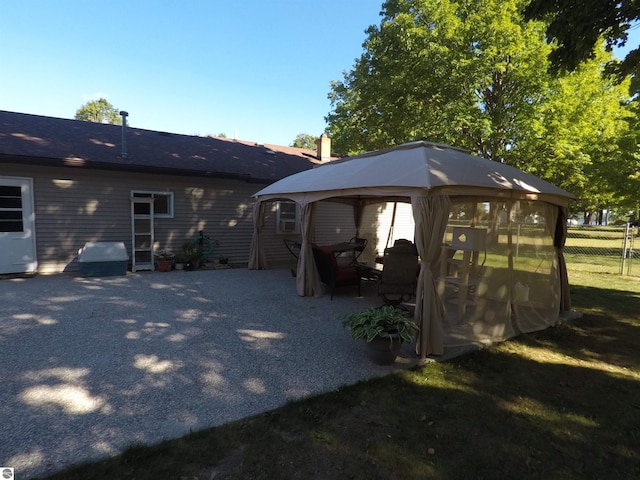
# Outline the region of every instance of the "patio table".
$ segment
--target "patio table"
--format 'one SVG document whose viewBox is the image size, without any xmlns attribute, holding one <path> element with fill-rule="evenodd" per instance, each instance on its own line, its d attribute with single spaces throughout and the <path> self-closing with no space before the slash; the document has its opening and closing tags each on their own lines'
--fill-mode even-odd
<svg viewBox="0 0 640 480">
<path fill-rule="evenodd" d="M 375 262 L 359 262 L 357 265 L 358 269 L 362 278 L 375 281 L 379 280 L 382 274 L 383 269 L 383 265 L 379 263 Z"/>
</svg>

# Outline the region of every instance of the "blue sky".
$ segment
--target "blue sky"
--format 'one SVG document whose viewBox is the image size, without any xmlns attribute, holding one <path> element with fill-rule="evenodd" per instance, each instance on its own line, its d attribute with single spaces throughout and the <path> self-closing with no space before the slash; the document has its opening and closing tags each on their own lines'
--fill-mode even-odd
<svg viewBox="0 0 640 480">
<path fill-rule="evenodd" d="M 72 119 L 77 109 L 89 100 L 104 97 L 115 107 L 129 112 L 129 121 L 134 127 L 188 134 L 225 134 L 239 139 L 287 145 L 300 133 L 321 135 L 330 106 L 328 98 L 331 80 L 341 80 L 343 71 L 351 68 L 361 52 L 367 26 L 379 23 L 380 0 L 244 0 L 226 1 L 108 0 L 2 0 L 0 19 L 0 109 Z"/>
<path fill-rule="evenodd" d="M 331 80 L 340 80 L 361 53 L 367 26 L 379 23 L 380 0 L 184 0 L 180 1 L 158 0 L 2 0 L 0 19 L 0 109 L 72 119 L 76 110 L 89 100 L 105 97 L 115 108 L 129 111 L 129 122 L 135 127 L 179 133 L 204 135 L 224 133 L 244 140 L 289 145 L 298 133 L 321 134 L 325 127 L 324 118 L 330 110 L 328 95 Z M 629 45 L 636 45 L 640 30 L 634 29 Z"/>
</svg>

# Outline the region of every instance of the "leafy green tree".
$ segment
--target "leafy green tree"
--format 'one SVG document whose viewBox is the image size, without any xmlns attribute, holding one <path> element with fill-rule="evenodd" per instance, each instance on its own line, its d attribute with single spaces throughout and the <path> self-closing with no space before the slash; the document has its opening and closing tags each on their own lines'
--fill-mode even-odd
<svg viewBox="0 0 640 480">
<path fill-rule="evenodd" d="M 636 99 L 628 104 L 629 115 L 627 119 L 628 123 L 628 129 L 621 137 L 619 143 L 620 154 L 615 164 L 611 165 L 608 171 L 614 190 L 618 197 L 616 203 L 624 216 L 632 211 L 635 219 L 640 219 L 640 102 Z"/>
<path fill-rule="evenodd" d="M 348 153 L 385 147 L 394 144 L 420 139 L 460 146 L 496 160 L 505 161 L 513 149 L 512 143 L 522 131 L 530 130 L 537 102 L 546 88 L 547 76 L 538 74 L 546 69 L 546 56 L 551 50 L 542 37 L 543 24 L 517 22 L 522 2 L 517 0 L 444 0 L 437 2 L 426 0 L 390 0 L 383 4 L 381 25 L 369 27 L 364 52 L 351 71 L 346 73 L 342 82 L 333 82 L 329 96 L 333 109 L 328 116 L 329 132 L 336 150 Z"/>
<path fill-rule="evenodd" d="M 121 125 L 122 120 L 119 114 L 119 110 L 114 107 L 104 98 L 99 98 L 101 99 L 88 101 L 76 111 L 75 118 L 77 120 L 87 121 L 91 122 Z"/>
<path fill-rule="evenodd" d="M 313 150 L 317 150 L 317 138 L 309 134 L 303 133 L 299 133 L 296 137 L 292 144 L 290 146 L 298 148 L 308 149 Z"/>
<path fill-rule="evenodd" d="M 601 37 L 605 39 L 607 51 L 611 51 L 614 46 L 625 44 L 628 38 L 628 31 L 632 23 L 640 18 L 640 3 L 635 0 L 607 1 L 599 0 L 534 0 L 523 10 L 527 19 L 548 20 L 546 31 L 549 40 L 556 40 L 558 47 L 549 54 L 553 70 L 557 72 L 562 70 L 573 71 L 584 61 L 595 58 Z M 640 64 L 640 49 L 636 48 L 628 53 L 621 63 L 609 60 L 608 69 L 622 76 L 636 72 Z"/>
<path fill-rule="evenodd" d="M 608 189 L 592 165 L 610 160 L 618 151 L 608 152 L 624 125 L 625 112 L 620 102 L 628 97 L 624 86 L 616 86 L 598 74 L 611 55 L 600 48 L 598 57 L 566 77 L 555 78 L 548 73 L 550 46 L 545 40 L 545 25 L 540 22 L 526 22 L 520 14 L 527 0 L 389 0 L 383 4 L 381 24 L 368 29 L 364 52 L 341 82 L 333 82 L 329 96 L 333 110 L 326 116 L 335 151 L 351 154 L 421 139 L 458 146 L 494 160 L 514 165 L 580 194 L 590 187 Z"/>
<path fill-rule="evenodd" d="M 538 107 L 539 121 L 538 135 L 527 135 L 519 147 L 527 153 L 520 166 L 553 182 L 562 186 L 580 198 L 573 208 L 583 212 L 593 212 L 616 205 L 621 197 L 617 194 L 620 171 L 615 166 L 622 160 L 623 151 L 619 142 L 628 132 L 628 122 L 632 114 L 624 103 L 628 96 L 628 79 L 620 84 L 609 81 L 602 76 L 602 66 L 611 56 L 600 47 L 595 58 L 582 64 L 573 72 L 551 80 L 544 100 Z"/>
</svg>

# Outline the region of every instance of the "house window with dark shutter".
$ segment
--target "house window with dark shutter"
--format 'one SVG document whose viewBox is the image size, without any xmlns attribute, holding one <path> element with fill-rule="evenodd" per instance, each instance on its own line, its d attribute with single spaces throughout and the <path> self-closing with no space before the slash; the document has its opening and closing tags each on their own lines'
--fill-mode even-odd
<svg viewBox="0 0 640 480">
<path fill-rule="evenodd" d="M 174 198 L 172 192 L 137 191 L 132 191 L 132 197 L 154 198 L 154 218 L 174 218 Z"/>
<path fill-rule="evenodd" d="M 20 186 L 10 186 L 0 185 L 0 232 L 23 232 L 24 228 L 23 221 L 23 217 L 22 194 Z"/>
</svg>

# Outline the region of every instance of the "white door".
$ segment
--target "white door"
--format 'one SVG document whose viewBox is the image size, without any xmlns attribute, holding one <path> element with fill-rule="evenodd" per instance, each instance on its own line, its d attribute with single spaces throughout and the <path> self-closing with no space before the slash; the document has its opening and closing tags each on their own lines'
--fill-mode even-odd
<svg viewBox="0 0 640 480">
<path fill-rule="evenodd" d="M 0 177 L 0 274 L 33 272 L 37 271 L 35 231 L 35 218 L 33 196 L 33 184 L 31 178 L 7 177 Z"/>
</svg>

